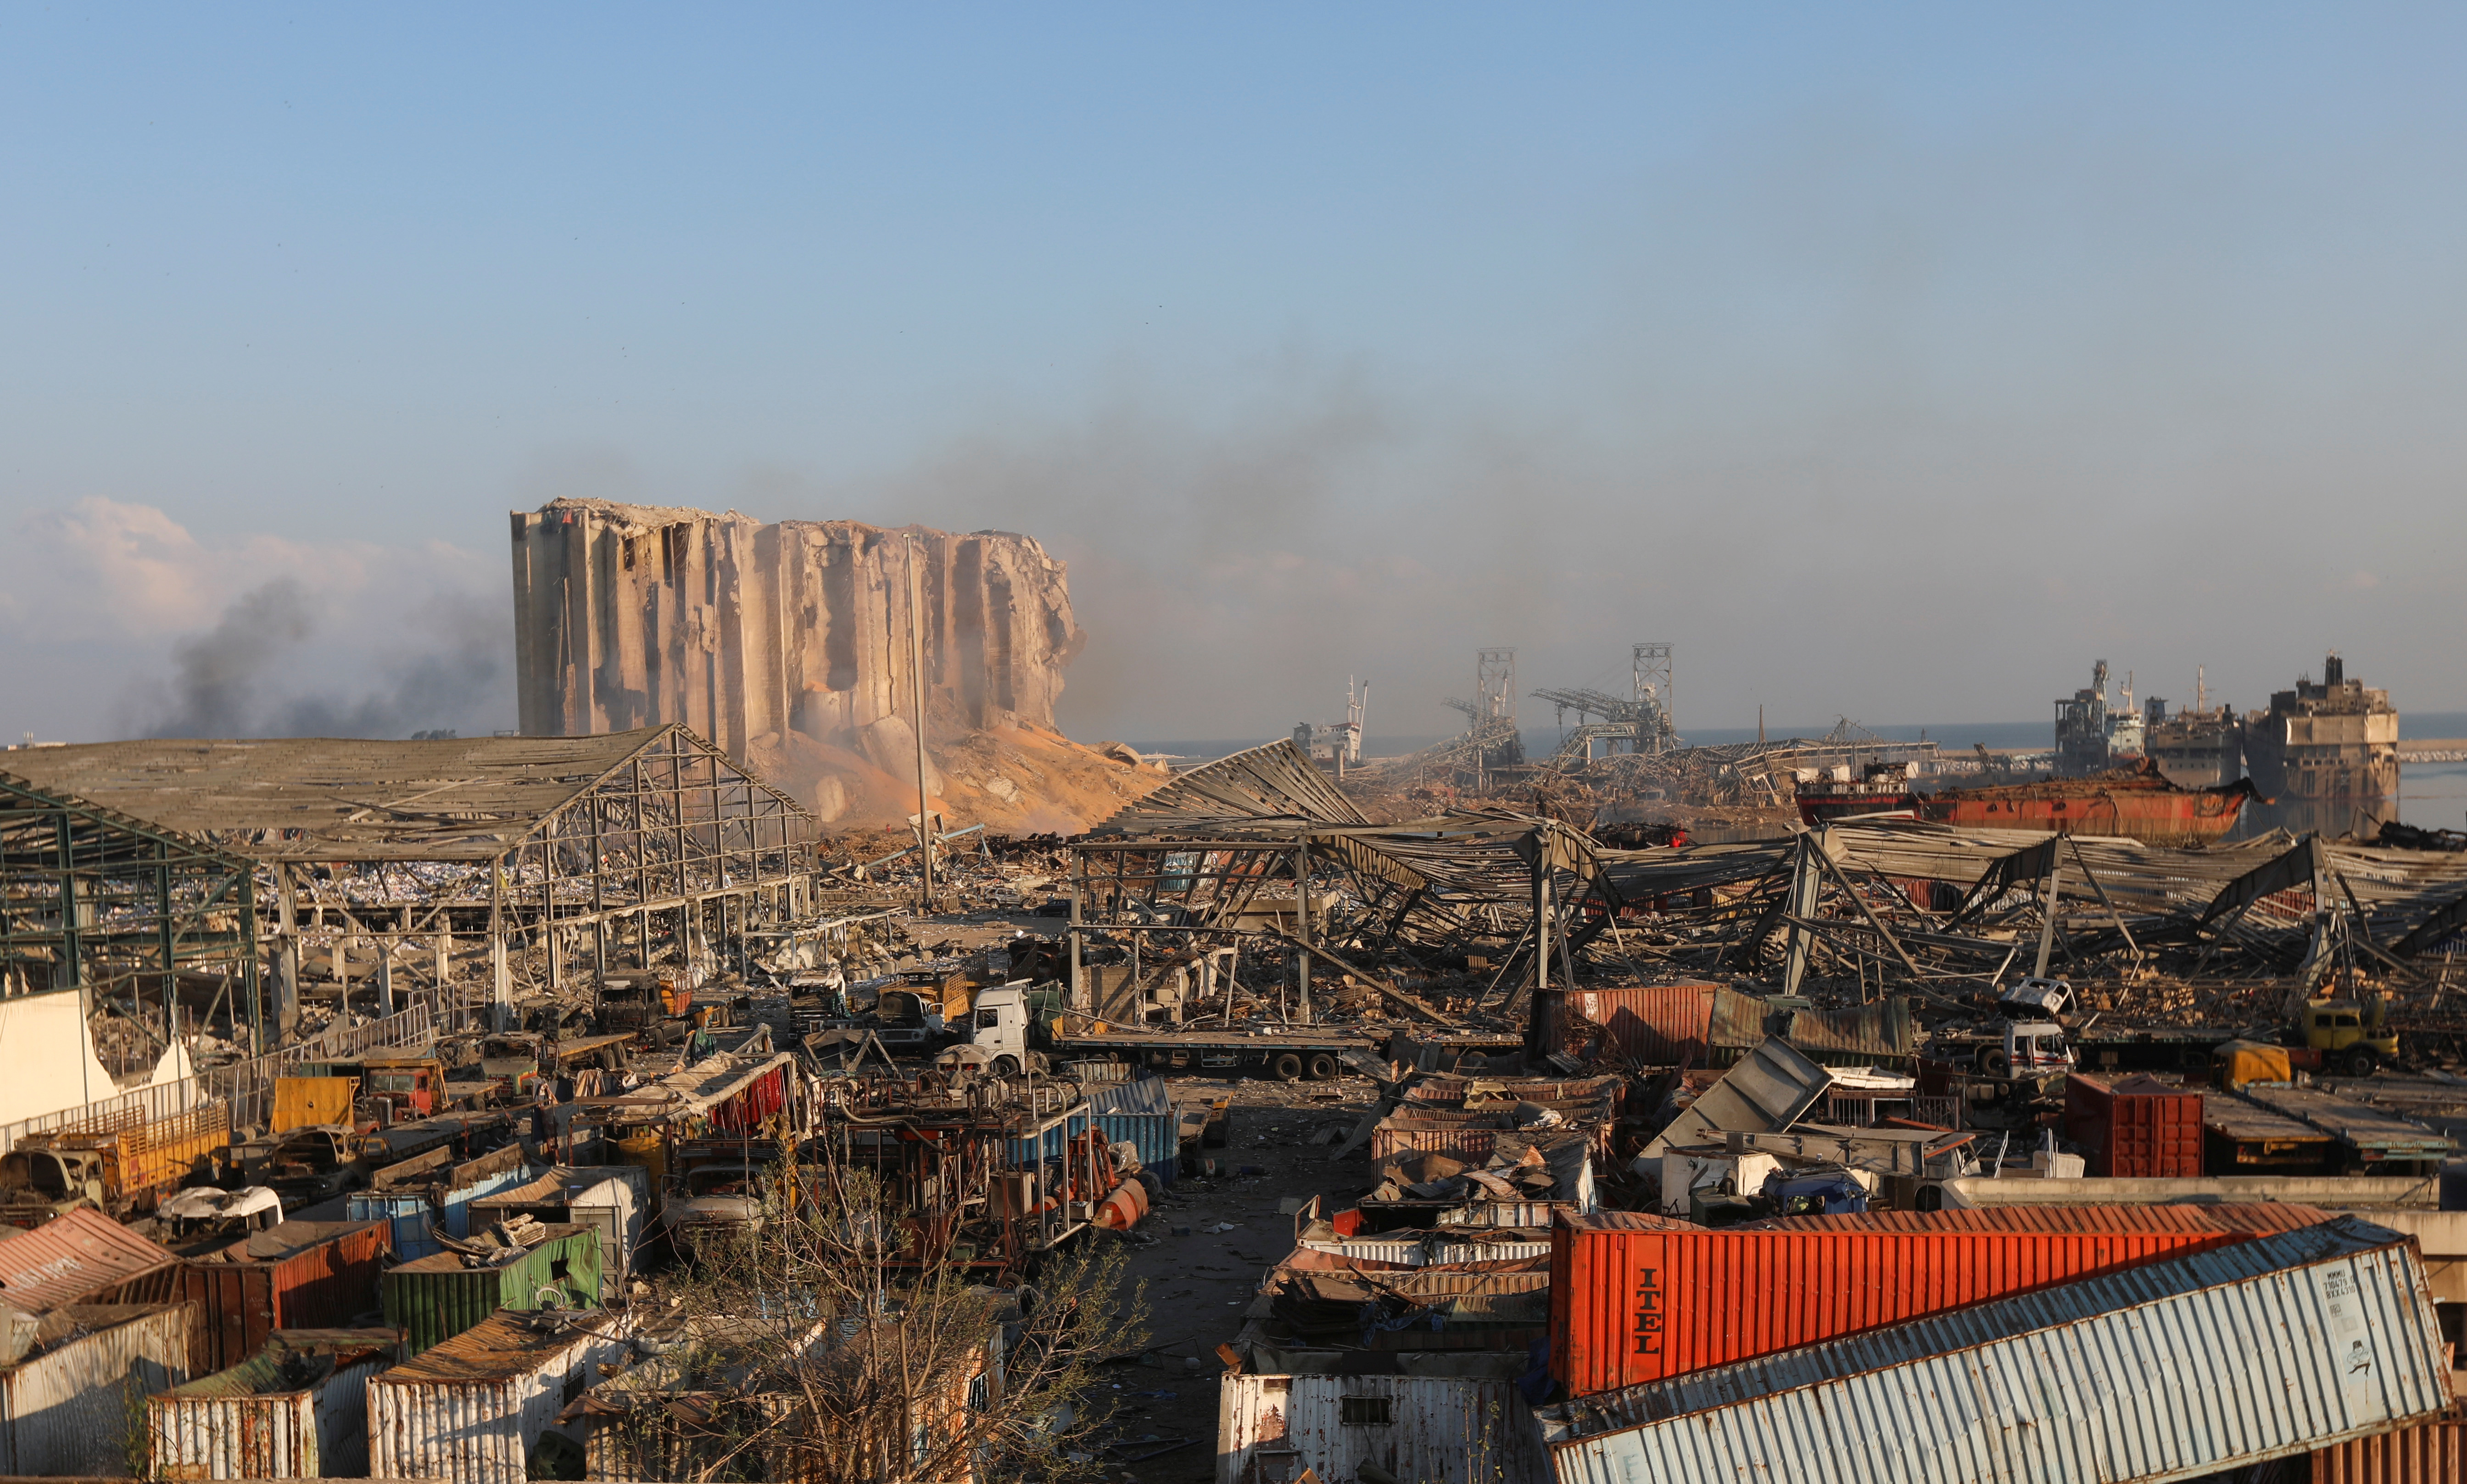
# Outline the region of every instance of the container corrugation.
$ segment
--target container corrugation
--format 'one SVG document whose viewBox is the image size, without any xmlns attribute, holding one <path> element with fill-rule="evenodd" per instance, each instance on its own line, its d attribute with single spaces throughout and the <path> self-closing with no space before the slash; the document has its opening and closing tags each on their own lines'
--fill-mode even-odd
<svg viewBox="0 0 2467 1484">
<path fill-rule="evenodd" d="M 295 1391 L 247 1395 L 156 1395 L 147 1401 L 147 1420 L 154 1477 L 170 1480 L 226 1480 L 365 1476 L 368 1458 L 366 1409 L 368 1381 L 391 1364 L 389 1360 L 370 1359 L 338 1367 L 311 1387 Z"/>
<path fill-rule="evenodd" d="M 290 1222 L 239 1240 L 209 1257 L 180 1263 L 177 1295 L 200 1306 L 192 1370 L 206 1375 L 237 1365 L 255 1356 L 276 1330 L 346 1327 L 376 1307 L 377 1283 L 389 1258 L 389 1227 L 384 1222 L 321 1223 Z M 227 1262 L 222 1254 L 256 1251 L 270 1255 Z"/>
<path fill-rule="evenodd" d="M 0 1473 L 15 1476 L 129 1475 L 143 1470 L 145 1442 L 141 1427 L 132 1427 L 132 1408 L 146 1396 L 188 1380 L 192 1306 L 184 1303 L 119 1306 L 65 1306 L 53 1314 L 91 1332 L 59 1341 L 13 1366 L 0 1367 Z"/>
<path fill-rule="evenodd" d="M 2084 1149 L 2087 1175 L 2093 1178 L 2147 1179 L 2201 1178 L 2204 1173 L 2204 1100 L 2201 1091 L 2168 1088 L 2146 1076 L 2116 1083 L 2075 1073 L 2066 1078 L 2066 1138 Z"/>
<path fill-rule="evenodd" d="M 1855 1058 L 1890 1061 L 1912 1056 L 1915 1047 L 1908 997 L 1892 996 L 1859 1006 L 1847 1006 L 1830 1010 L 1800 1010 L 1791 1016 L 1786 1039 L 1812 1057 Z"/>
<path fill-rule="evenodd" d="M 2447 1419 L 2421 1423 L 2316 1450 L 2310 1458 L 2311 1484 L 2467 1484 L 2467 1423 Z"/>
<path fill-rule="evenodd" d="M 0 1242 L 0 1296 L 18 1309 L 39 1315 L 66 1305 L 166 1301 L 171 1297 L 173 1255 L 95 1209 L 79 1207 L 30 1230 L 12 1233 Z"/>
<path fill-rule="evenodd" d="M 730 1471 L 725 1476 L 745 1477 L 751 1462 L 754 1475 L 773 1484 L 798 1484 L 803 1479 L 829 1476 L 820 1458 L 805 1450 L 772 1445 L 783 1422 L 796 1410 L 797 1399 L 777 1392 L 714 1397 L 705 1394 L 692 1399 L 704 1405 L 715 1404 L 708 1420 L 690 1422 L 663 1405 L 647 1405 L 610 1415 L 592 1415 L 585 1424 L 584 1476 L 598 1484 L 645 1484 L 709 1477 L 718 1471 Z M 745 1444 L 749 1433 L 756 1438 L 750 1450 Z"/>
<path fill-rule="evenodd" d="M 564 1307 L 586 1308 L 597 1304 L 601 1291 L 600 1244 L 597 1231 L 577 1225 L 552 1228 L 548 1238 L 530 1249 L 522 1259 L 504 1268 L 464 1268 L 456 1253 L 441 1253 L 392 1269 L 382 1276 L 381 1298 L 386 1324 L 404 1330 L 409 1352 L 416 1356 L 469 1331 L 502 1311 L 531 1311 L 543 1308 L 542 1292 L 553 1292 Z"/>
<path fill-rule="evenodd" d="M 1111 1142 L 1130 1142 L 1137 1150 L 1143 1168 L 1155 1173 L 1161 1181 L 1171 1184 L 1179 1168 L 1179 1140 L 1176 1115 L 1169 1112 L 1162 1113 L 1099 1113 L 1095 1116 L 1096 1124 Z"/>
<path fill-rule="evenodd" d="M 1628 1484 L 1629 1480 L 1771 1478 L 1811 1484 L 1891 1478 L 1917 1484 L 1992 1477 L 2014 1484 L 2081 1480 L 2187 1480 L 2304 1452 L 2436 1413 L 2449 1402 L 2449 1376 L 2426 1275 L 2410 1241 L 2350 1217 L 2327 1224 L 1947 1314 L 1557 1407 L 1543 1422 L 1558 1484 Z"/>
<path fill-rule="evenodd" d="M 2324 1214 L 2302 1206 L 2228 1205 L 2208 1207 L 2039 1207 L 1795 1218 L 1718 1231 L 1619 1213 L 1562 1217 L 1552 1233 L 1552 1371 L 1576 1397 L 1656 1381 L 2056 1284 L 2319 1223 Z"/>
<path fill-rule="evenodd" d="M 1397 1156 L 1419 1153 L 1443 1154 L 1480 1163 L 1497 1152 L 1498 1141 L 1504 1135 L 1526 1138 L 1571 1131 L 1571 1125 L 1521 1130 L 1510 1127 L 1508 1113 L 1482 1112 L 1446 1117 L 1423 1113 L 1411 1117 L 1390 1116 L 1374 1128 L 1369 1145 L 1374 1164 Z M 1612 1124 L 1608 1122 L 1573 1123 L 1573 1128 L 1593 1135 L 1596 1149 L 1607 1156 Z"/>
<path fill-rule="evenodd" d="M 438 1479 L 452 1484 L 527 1484 L 530 1456 L 567 1401 L 598 1383 L 602 1370 L 625 1352 L 626 1328 L 622 1316 L 596 1313 L 570 1316 L 568 1326 L 545 1335 L 530 1329 L 530 1316 L 497 1315 L 412 1360 L 370 1379 L 366 1391 L 371 1477 Z M 579 1445 L 579 1428 L 558 1428 Z"/>
<path fill-rule="evenodd" d="M 1082 1085 L 1124 1082 L 1130 1079 L 1133 1069 L 1129 1063 L 1111 1059 L 1086 1059 L 1062 1062 L 1059 1066 L 1060 1074 Z"/>
<path fill-rule="evenodd" d="M 1398 1375 L 1234 1375 L 1223 1377 L 1218 1406 L 1217 1484 L 1251 1484 L 1259 1479 L 1297 1479 L 1305 1469 L 1329 1483 L 1355 1480 L 1360 1466 L 1371 1463 L 1400 1480 L 1478 1481 L 1482 1484 L 1550 1484 L 1549 1467 L 1528 1409 L 1510 1382 Z"/>
<path fill-rule="evenodd" d="M 1583 1022 L 1599 1027 L 1606 1051 L 1651 1065 L 1707 1065 L 1717 985 L 1698 983 L 1565 991 L 1551 999 L 1559 1012 L 1554 1049 L 1588 1049 L 1595 1033 Z"/>
<path fill-rule="evenodd" d="M 1526 1241 L 1510 1236 L 1485 1241 L 1435 1234 L 1412 1234 L 1362 1237 L 1330 1241 L 1309 1241 L 1302 1245 L 1312 1249 L 1347 1259 L 1385 1263 L 1414 1268 L 1490 1261 L 1509 1261 L 1545 1257 L 1552 1253 L 1552 1243 L 1532 1232 Z"/>
<path fill-rule="evenodd" d="M 556 1167 L 533 1180 L 476 1201 L 471 1207 L 472 1219 L 484 1225 L 509 1212 L 526 1212 L 550 1225 L 580 1225 L 592 1227 L 600 1235 L 601 1299 L 608 1302 L 624 1284 L 649 1214 L 651 1177 L 647 1167 L 621 1164 L 581 1167 Z"/>
</svg>

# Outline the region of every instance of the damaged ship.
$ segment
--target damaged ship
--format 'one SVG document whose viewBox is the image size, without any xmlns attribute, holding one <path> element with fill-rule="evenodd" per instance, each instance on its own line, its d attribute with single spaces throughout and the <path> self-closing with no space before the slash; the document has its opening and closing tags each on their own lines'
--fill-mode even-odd
<svg viewBox="0 0 2467 1484">
<path fill-rule="evenodd" d="M 1962 827 L 2056 831 L 2084 836 L 2126 836 L 2153 843 L 2183 845 L 2216 840 L 2231 831 L 2255 790 L 2249 780 L 2189 790 L 2167 779 L 2154 759 L 2143 758 L 2133 765 L 2082 778 L 2061 778 L 2032 783 L 1947 789 L 1930 795 L 1916 792 L 1898 769 L 1858 780 L 1825 780 L 1800 786 L 1798 803 L 1802 820 L 1811 826 L 1853 816 L 1905 813 L 1914 819 Z"/>
<path fill-rule="evenodd" d="M 2269 710 L 2250 713 L 2245 721 L 2243 745 L 2246 762 L 2257 790 L 2276 800 L 2343 800 L 2385 798 L 2398 793 L 2398 714 L 2386 690 L 2365 688 L 2361 681 L 2345 678 L 2342 657 L 2335 650 L 2327 656 L 2320 685 L 2300 676 L 2295 689 L 2274 693 Z"/>
</svg>

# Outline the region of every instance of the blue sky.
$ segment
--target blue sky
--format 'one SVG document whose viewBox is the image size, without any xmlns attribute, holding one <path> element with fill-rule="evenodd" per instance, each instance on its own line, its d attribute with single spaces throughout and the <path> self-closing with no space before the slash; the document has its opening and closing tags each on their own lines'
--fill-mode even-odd
<svg viewBox="0 0 2467 1484">
<path fill-rule="evenodd" d="M 1091 639 L 1064 713 L 1081 735 L 1241 736 L 1334 710 L 1348 672 L 1380 686 L 1375 731 L 1440 731 L 1479 644 L 1516 643 L 1530 685 L 1608 683 L 1639 638 L 1677 643 L 1684 728 L 1853 714 L 1877 722 L 2038 717 L 2100 657 L 2188 700 L 2193 665 L 2246 706 L 2337 646 L 2406 708 L 2467 708 L 2451 642 L 2458 632 L 2466 94 L 2457 10 L 1820 8 L 885 9 L 18 8 L 0 20 L 0 528 L 16 554 L 0 573 L 0 735 L 106 736 L 160 716 L 176 655 L 269 578 L 301 585 L 308 618 L 265 663 L 266 715 L 311 701 L 376 727 L 510 725 L 504 511 L 560 494 L 1030 531 L 1066 558 Z M 444 653 L 469 676 L 396 705 Z"/>
</svg>

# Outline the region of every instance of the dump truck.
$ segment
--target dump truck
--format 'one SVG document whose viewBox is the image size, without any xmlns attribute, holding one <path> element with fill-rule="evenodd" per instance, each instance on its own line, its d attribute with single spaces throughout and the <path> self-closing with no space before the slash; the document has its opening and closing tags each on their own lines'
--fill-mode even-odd
<svg viewBox="0 0 2467 1484">
<path fill-rule="evenodd" d="M 229 1104 L 219 1103 L 151 1119 L 134 1111 L 67 1128 L 21 1136 L 0 1163 L 0 1223 L 30 1227 L 81 1206 L 93 1206 L 121 1221 L 152 1210 L 162 1196 L 193 1182 L 213 1182 L 231 1143 Z"/>
</svg>

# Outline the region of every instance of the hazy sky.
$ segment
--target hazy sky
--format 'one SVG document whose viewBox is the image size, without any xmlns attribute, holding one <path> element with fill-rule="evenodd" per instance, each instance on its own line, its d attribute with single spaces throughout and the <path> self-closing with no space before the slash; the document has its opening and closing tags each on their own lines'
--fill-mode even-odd
<svg viewBox="0 0 2467 1484">
<path fill-rule="evenodd" d="M 1080 736 L 1230 737 L 1338 715 L 1348 672 L 1371 678 L 1374 731 L 1445 731 L 1480 644 L 1519 645 L 1522 683 L 1623 686 L 1633 640 L 1675 642 L 1681 725 L 2033 719 L 2103 656 L 2150 692 L 2259 703 L 2333 645 L 2409 710 L 2463 708 L 2460 468 L 2467 450 L 2467 11 L 2237 7 L 981 8 L 0 7 L 0 735 L 81 739 L 147 730 L 477 730 L 512 725 L 506 510 L 564 493 L 1034 533 L 1066 560 L 1090 645 L 1072 674 L 1064 719 Z"/>
</svg>

